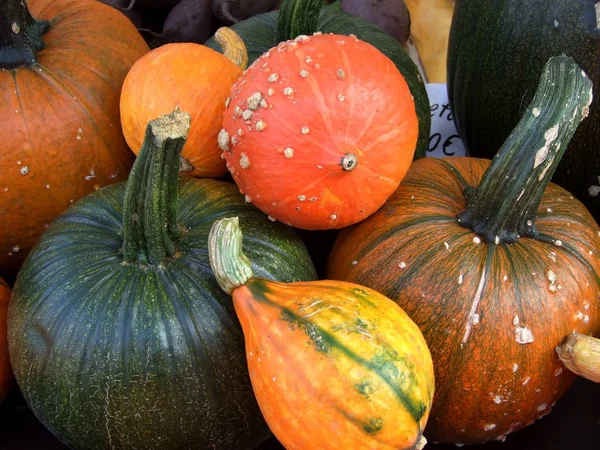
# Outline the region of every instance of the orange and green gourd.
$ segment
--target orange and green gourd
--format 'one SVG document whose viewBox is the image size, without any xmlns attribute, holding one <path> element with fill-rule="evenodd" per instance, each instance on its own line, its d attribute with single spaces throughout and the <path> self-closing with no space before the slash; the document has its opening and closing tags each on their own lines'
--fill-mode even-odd
<svg viewBox="0 0 600 450">
<path fill-rule="evenodd" d="M 423 432 L 428 418 L 434 391 L 433 367 L 430 353 L 418 327 L 393 301 L 372 290 L 352 283 L 325 280 L 289 283 L 270 281 L 254 276 L 242 249 L 242 237 L 238 217 L 216 220 L 209 235 L 209 256 L 215 277 L 224 291 L 232 294 L 234 307 L 243 329 L 249 373 L 255 396 L 270 429 L 287 450 L 337 450 L 341 449 L 368 450 L 416 449 L 424 446 Z"/>
</svg>

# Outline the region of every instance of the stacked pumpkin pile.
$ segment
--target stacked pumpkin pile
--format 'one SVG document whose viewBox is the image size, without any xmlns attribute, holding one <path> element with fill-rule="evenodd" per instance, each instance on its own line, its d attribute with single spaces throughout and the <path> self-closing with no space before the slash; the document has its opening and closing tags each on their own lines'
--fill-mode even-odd
<svg viewBox="0 0 600 450">
<path fill-rule="evenodd" d="M 429 133 L 429 105 L 424 83 L 402 43 L 377 26 L 318 0 L 284 0 L 280 9 L 221 28 L 204 44 L 178 42 L 150 49 L 132 23 L 114 9 L 93 0 L 6 0 L 0 8 L 0 78 L 5 83 L 0 182 L 0 274 L 12 284 L 0 283 L 0 396 L 8 392 L 13 374 L 27 404 L 39 420 L 68 447 L 76 449 L 257 449 L 273 434 L 286 449 L 418 449 L 430 441 L 472 445 L 505 437 L 548 413 L 574 380 L 554 349 L 571 336 L 559 356 L 572 359 L 576 336 L 594 336 L 600 332 L 600 228 L 583 204 L 550 180 L 581 121 L 589 120 L 593 84 L 571 57 L 549 55 L 538 70 L 532 99 L 492 161 L 467 157 L 425 158 Z M 461 37 L 454 29 L 455 51 Z"/>
</svg>

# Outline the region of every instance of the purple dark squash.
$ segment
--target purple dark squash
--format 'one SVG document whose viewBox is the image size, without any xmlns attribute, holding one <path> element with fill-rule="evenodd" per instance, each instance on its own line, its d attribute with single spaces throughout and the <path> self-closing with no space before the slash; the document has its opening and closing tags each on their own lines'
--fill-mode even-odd
<svg viewBox="0 0 600 450">
<path fill-rule="evenodd" d="M 255 15 L 268 12 L 277 4 L 277 0 L 212 0 L 212 9 L 215 16 L 220 22 L 226 25 L 230 25 L 249 18 Z"/>
<path fill-rule="evenodd" d="M 410 18 L 408 9 L 403 0 L 340 0 L 341 10 L 352 15 L 360 17 L 378 26 L 390 34 L 404 46 L 410 35 Z"/>
<path fill-rule="evenodd" d="M 181 0 L 169 13 L 163 25 L 162 35 L 170 42 L 190 42 L 202 44 L 215 32 L 218 27 L 218 23 L 212 11 L 211 0 Z"/>
</svg>

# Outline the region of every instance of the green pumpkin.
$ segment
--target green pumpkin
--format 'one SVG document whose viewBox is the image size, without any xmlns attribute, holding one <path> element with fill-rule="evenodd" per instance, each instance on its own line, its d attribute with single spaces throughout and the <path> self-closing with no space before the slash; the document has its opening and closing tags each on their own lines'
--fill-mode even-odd
<svg viewBox="0 0 600 450">
<path fill-rule="evenodd" d="M 245 245 L 254 270 L 266 278 L 293 281 L 316 279 L 316 273 L 304 246 L 292 228 L 269 221 L 265 215 L 246 202 L 232 183 L 178 176 L 179 155 L 189 128 L 189 115 L 177 111 L 149 123 L 143 147 L 127 182 L 101 189 L 79 201 L 50 225 L 28 257 L 17 278 L 10 307 L 8 323 L 11 360 L 17 381 L 29 406 L 40 421 L 62 441 L 72 449 L 253 449 L 270 435 L 254 397 L 247 371 L 243 335 L 229 296 L 223 294 L 210 268 L 207 245 L 208 234 L 214 220 L 233 215 L 243 218 Z"/>
<path fill-rule="evenodd" d="M 294 38 L 301 34 L 311 34 L 318 31 L 325 33 L 348 35 L 352 34 L 375 47 L 392 60 L 407 82 L 415 101 L 416 110 L 419 120 L 419 135 L 414 159 L 426 156 L 429 144 L 431 117 L 429 100 L 424 83 L 416 65 L 397 40 L 379 27 L 361 18 L 341 12 L 335 3 L 323 8 L 323 0 L 284 0 L 280 10 L 254 16 L 247 20 L 239 22 L 230 27 L 244 40 L 247 48 L 249 64 L 253 63 L 257 58 L 280 42 Z M 221 52 L 219 45 L 212 36 L 204 45 Z"/>
<path fill-rule="evenodd" d="M 596 96 L 600 87 L 600 42 L 598 1 L 588 0 L 457 0 L 448 45 L 448 92 L 451 109 L 459 134 L 471 156 L 492 159 L 518 122 L 533 97 L 540 74 L 548 58 L 563 54 L 572 57 L 592 79 Z M 600 154 L 597 150 L 597 143 L 600 137 L 600 108 L 592 103 L 589 117 L 578 129 L 552 180 L 569 191 L 588 208 L 596 220 L 600 222 Z"/>
</svg>

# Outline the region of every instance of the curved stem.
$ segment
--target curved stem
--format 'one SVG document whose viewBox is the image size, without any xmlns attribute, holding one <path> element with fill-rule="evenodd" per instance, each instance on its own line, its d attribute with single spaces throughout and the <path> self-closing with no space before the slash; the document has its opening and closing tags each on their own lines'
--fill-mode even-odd
<svg viewBox="0 0 600 450">
<path fill-rule="evenodd" d="M 248 56 L 246 46 L 244 42 L 238 34 L 230 28 L 226 27 L 221 27 L 216 32 L 214 37 L 216 41 L 221 47 L 223 51 L 223 54 L 235 64 L 243 70 L 248 66 Z"/>
<path fill-rule="evenodd" d="M 537 236 L 535 221 L 538 207 L 546 187 L 550 180 L 580 122 L 587 116 L 592 99 L 592 82 L 572 58 L 563 55 L 551 58 L 544 67 L 534 99 L 516 127 L 507 139 L 487 170 L 476 190 L 467 196 L 467 207 L 457 218 L 462 225 L 473 230 L 489 243 L 513 243 L 521 236 Z"/>
<path fill-rule="evenodd" d="M 572 333 L 562 345 L 556 348 L 557 353 L 559 358 L 568 369 L 575 373 L 596 383 L 600 383 L 600 339 L 576 333 Z"/>
<path fill-rule="evenodd" d="M 32 17 L 27 6 L 26 0 L 2 0 L 0 3 L 0 70 L 9 70 L 32 65 L 37 62 L 36 54 L 46 46 L 42 36 L 50 29 L 50 22 L 37 20 Z"/>
<path fill-rule="evenodd" d="M 123 11 L 129 11 L 134 7 L 137 0 L 130 0 L 128 6 L 119 8 L 120 9 Z"/>
<path fill-rule="evenodd" d="M 278 42 L 291 40 L 300 35 L 310 35 L 317 31 L 317 23 L 321 10 L 324 5 L 324 0 L 284 0 L 282 4 L 278 15 L 277 34 L 277 38 Z"/>
<path fill-rule="evenodd" d="M 226 293 L 230 294 L 239 287 L 244 285 L 247 281 L 253 277 L 253 273 L 250 262 L 242 250 L 242 242 L 243 238 L 241 230 L 239 226 L 239 217 L 235 217 L 217 220 L 212 226 L 209 235 L 208 242 L 209 256 L 210 264 L 216 279 L 221 287 Z"/>
<path fill-rule="evenodd" d="M 175 245 L 179 235 L 176 218 L 179 181 L 179 162 L 181 151 L 187 137 L 191 121 L 190 115 L 177 109 L 171 113 L 149 122 L 141 149 L 133 166 L 126 185 L 123 212 L 123 230 L 124 240 L 123 247 L 124 259 L 128 262 L 157 265 L 175 254 L 176 249 Z"/>
</svg>

